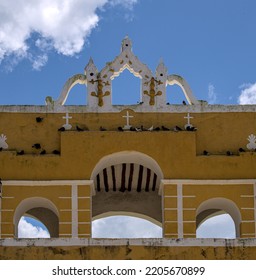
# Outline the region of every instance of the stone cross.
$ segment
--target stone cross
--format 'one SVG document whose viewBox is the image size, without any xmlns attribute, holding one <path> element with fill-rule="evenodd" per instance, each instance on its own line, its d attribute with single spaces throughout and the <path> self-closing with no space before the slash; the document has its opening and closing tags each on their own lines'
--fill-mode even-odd
<svg viewBox="0 0 256 280">
<path fill-rule="evenodd" d="M 71 118 L 73 117 L 69 116 L 68 111 L 65 116 L 62 118 L 66 120 L 66 122 L 63 126 L 66 130 L 70 130 L 72 127 L 71 123 L 70 125 L 69 123 L 69 119 L 73 119 Z"/>
<path fill-rule="evenodd" d="M 192 126 L 190 122 L 190 119 L 194 118 L 190 116 L 190 113 L 187 113 L 187 116 L 183 118 L 187 119 L 187 124 L 185 126 L 185 130 L 187 127 L 191 127 Z"/>
<path fill-rule="evenodd" d="M 124 118 L 126 118 L 126 124 L 123 128 L 124 130 L 128 130 L 132 127 L 131 126 L 129 122 L 129 119 L 134 117 L 135 116 L 130 116 L 129 113 L 129 111 L 127 111 L 125 116 L 121 116 Z"/>
</svg>

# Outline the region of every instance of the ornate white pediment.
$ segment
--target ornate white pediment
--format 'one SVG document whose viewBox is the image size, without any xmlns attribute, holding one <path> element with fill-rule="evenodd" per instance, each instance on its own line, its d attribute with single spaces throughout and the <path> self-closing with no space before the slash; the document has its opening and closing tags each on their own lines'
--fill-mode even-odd
<svg viewBox="0 0 256 280">
<path fill-rule="evenodd" d="M 129 70 L 134 76 L 140 78 L 141 82 L 140 104 L 136 105 L 141 107 L 139 111 L 159 111 L 167 109 L 166 100 L 166 86 L 175 84 L 181 87 L 183 91 L 188 104 L 198 104 L 199 102 L 195 99 L 189 86 L 181 76 L 175 75 L 168 75 L 167 70 L 162 60 L 156 68 L 156 74 L 154 75 L 147 65 L 141 62 L 132 52 L 132 41 L 126 36 L 121 43 L 121 52 L 113 61 L 106 63 L 106 66 L 99 72 L 92 59 L 90 59 L 85 69 L 85 74 L 77 74 L 70 78 L 65 84 L 59 97 L 56 101 L 52 101 L 51 97 L 47 97 L 47 105 L 56 107 L 64 105 L 70 91 L 75 84 L 85 84 L 87 87 L 87 105 L 90 110 L 102 112 L 115 111 L 112 105 L 112 80 L 119 76 L 125 69 Z"/>
</svg>

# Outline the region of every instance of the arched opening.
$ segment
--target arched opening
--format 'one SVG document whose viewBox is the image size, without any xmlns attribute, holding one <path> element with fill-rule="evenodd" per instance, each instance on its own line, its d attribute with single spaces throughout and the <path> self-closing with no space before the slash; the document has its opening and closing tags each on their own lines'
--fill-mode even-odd
<svg viewBox="0 0 256 280">
<path fill-rule="evenodd" d="M 92 217 L 103 217 L 107 213 L 114 213 L 114 215 L 120 215 L 120 213 L 134 213 L 129 216 L 143 217 L 147 217 L 147 220 L 156 221 L 159 226 L 162 222 L 162 214 L 161 197 L 158 193 L 160 182 L 163 177 L 162 171 L 157 163 L 153 158 L 141 153 L 133 151 L 125 151 L 109 155 L 101 159 L 95 167 L 92 173 L 91 178 L 94 182 L 95 195 L 92 198 Z"/>
<path fill-rule="evenodd" d="M 143 215 L 139 215 L 135 213 L 121 212 L 109 212 L 102 215 L 98 215 L 100 216 L 95 217 L 92 223 L 92 237 L 95 238 L 162 238 L 162 227 L 160 223 L 154 220 L 149 217 Z"/>
<path fill-rule="evenodd" d="M 197 233 L 198 236 L 202 234 L 202 230 L 205 237 L 220 237 L 225 238 L 225 236 L 229 236 L 229 238 L 234 238 L 240 236 L 240 231 L 241 215 L 239 210 L 235 203 L 228 199 L 219 197 L 217 198 L 212 198 L 203 202 L 197 209 L 196 214 L 196 225 L 198 230 Z M 209 229 L 208 233 L 204 231 L 208 228 Z"/>
<path fill-rule="evenodd" d="M 196 237 L 199 238 L 226 238 L 231 239 L 236 238 L 236 233 L 235 224 L 232 218 L 229 214 L 225 213 L 211 217 L 211 216 L 206 219 L 201 223 L 197 229 L 196 233 Z"/>
<path fill-rule="evenodd" d="M 24 227 L 30 228 L 32 231 L 36 225 L 36 220 L 41 222 L 45 226 L 41 226 L 41 228 L 46 227 L 51 237 L 59 237 L 59 216 L 58 211 L 56 207 L 50 200 L 40 197 L 33 197 L 22 200 L 15 211 L 14 216 L 15 237 L 19 237 L 19 226 L 20 222 L 24 224 Z M 28 217 L 32 218 L 34 219 L 29 221 Z M 28 222 L 32 227 L 27 225 Z M 37 230 L 40 231 L 40 229 Z"/>
<path fill-rule="evenodd" d="M 115 77 L 112 81 L 112 104 L 115 105 L 132 105 L 137 104 L 142 101 L 141 100 L 141 79 L 137 77 L 134 76 L 129 70 L 125 69 L 124 69 L 122 73 L 117 77 Z"/>
<path fill-rule="evenodd" d="M 41 222 L 33 217 L 25 215 L 26 216 L 22 216 L 18 224 L 18 238 L 50 238 L 50 234 L 46 226 Z"/>
<path fill-rule="evenodd" d="M 75 84 L 77 85 L 73 87 L 69 93 L 68 97 L 66 101 L 65 105 L 87 105 L 87 95 L 86 86 L 81 84 Z"/>
<path fill-rule="evenodd" d="M 174 85 L 168 86 L 166 88 L 166 100 L 167 104 L 180 105 L 182 105 L 184 100 L 185 101 L 187 105 L 188 104 L 187 100 L 181 87 L 175 84 Z"/>
</svg>

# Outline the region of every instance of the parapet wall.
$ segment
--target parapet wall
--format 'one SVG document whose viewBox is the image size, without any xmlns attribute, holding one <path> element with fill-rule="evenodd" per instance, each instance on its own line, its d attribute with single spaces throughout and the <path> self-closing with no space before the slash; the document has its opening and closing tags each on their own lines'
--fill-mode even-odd
<svg viewBox="0 0 256 280">
<path fill-rule="evenodd" d="M 256 259 L 256 239 L 164 239 L 74 239 L 0 239 L 0 260 L 28 260 L 32 259 L 43 260 L 252 260 Z"/>
</svg>

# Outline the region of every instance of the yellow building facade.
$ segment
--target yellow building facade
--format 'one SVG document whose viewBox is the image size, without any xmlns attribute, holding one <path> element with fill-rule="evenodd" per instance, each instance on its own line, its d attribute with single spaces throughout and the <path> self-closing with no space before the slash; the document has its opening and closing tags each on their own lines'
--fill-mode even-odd
<svg viewBox="0 0 256 280">
<path fill-rule="evenodd" d="M 240 106 L 208 105 L 207 102 L 197 100 L 186 82 L 181 76 L 168 74 L 163 62 L 159 63 L 155 74 L 133 54 L 129 38 L 125 38 L 122 42 L 120 54 L 99 72 L 91 59 L 87 65 L 84 74 L 75 75 L 66 82 L 58 99 L 46 97 L 46 106 L 0 106 L 0 168 L 1 188 L 0 211 L 0 237 L 4 245 L 7 239 L 14 239 L 18 237 L 18 224 L 21 217 L 27 215 L 34 217 L 45 224 L 52 238 L 71 240 L 78 238 L 91 238 L 91 225 L 93 220 L 115 214 L 126 214 L 147 219 L 163 227 L 163 239 L 196 239 L 196 228 L 210 216 L 225 212 L 231 216 L 235 225 L 237 238 L 254 240 L 256 236 L 256 107 L 252 105 Z M 112 80 L 127 69 L 141 80 L 141 99 L 136 105 L 122 106 L 112 105 Z M 86 85 L 87 106 L 65 106 L 71 88 L 78 83 Z M 166 94 L 166 86 L 179 85 L 184 93 L 185 104 L 175 105 L 167 103 Z"/>
</svg>

